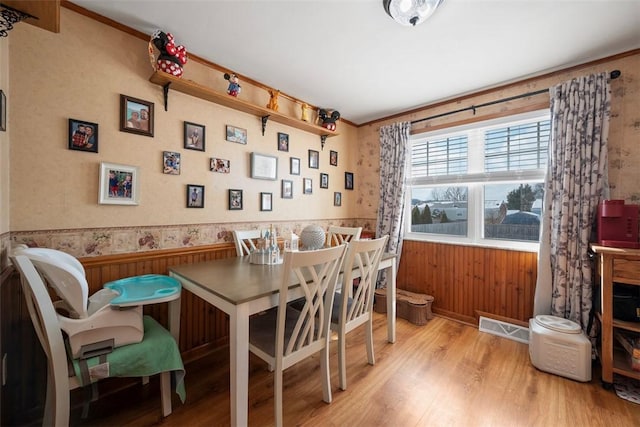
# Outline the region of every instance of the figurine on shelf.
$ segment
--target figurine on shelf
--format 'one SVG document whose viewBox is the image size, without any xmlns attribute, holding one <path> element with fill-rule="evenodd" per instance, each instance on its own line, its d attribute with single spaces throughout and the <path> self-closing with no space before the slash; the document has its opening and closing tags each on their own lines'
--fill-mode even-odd
<svg viewBox="0 0 640 427">
<path fill-rule="evenodd" d="M 149 46 L 149 53 L 153 68 L 159 70 L 177 77 L 181 77 L 183 73 L 183 66 L 187 61 L 187 52 L 184 46 L 175 44 L 174 36 L 170 33 L 166 33 L 160 30 L 156 30 L 153 34 Z M 153 50 L 154 45 L 160 53 L 156 61 Z"/>
<path fill-rule="evenodd" d="M 224 75 L 224 79 L 229 81 L 228 90 L 227 88 L 227 93 L 232 96 L 237 97 L 241 91 L 241 87 L 239 83 L 239 80 L 236 74 L 231 74 L 225 73 Z"/>
<path fill-rule="evenodd" d="M 309 122 L 309 108 L 308 104 L 304 103 L 302 103 L 301 106 L 301 119 L 302 121 Z"/>
<path fill-rule="evenodd" d="M 335 131 L 336 127 L 336 121 L 340 118 L 340 114 L 337 110 L 333 110 L 329 115 L 329 111 L 325 109 L 319 109 L 318 113 L 318 117 L 321 123 L 321 126 L 331 131 Z"/>
<path fill-rule="evenodd" d="M 280 92 L 279 90 L 269 89 L 268 91 L 270 95 L 270 99 L 266 107 L 274 111 L 278 111 L 279 106 L 278 103 L 278 97 Z"/>
</svg>

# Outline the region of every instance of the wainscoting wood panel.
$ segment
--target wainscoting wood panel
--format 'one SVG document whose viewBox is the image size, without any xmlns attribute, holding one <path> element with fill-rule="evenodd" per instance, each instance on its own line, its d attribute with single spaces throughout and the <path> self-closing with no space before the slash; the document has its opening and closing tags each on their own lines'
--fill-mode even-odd
<svg viewBox="0 0 640 427">
<path fill-rule="evenodd" d="M 398 272 L 398 288 L 416 292 L 426 293 L 435 297 L 432 308 L 435 313 L 472 324 L 478 324 L 479 313 L 519 324 L 526 323 L 532 315 L 535 284 L 537 277 L 537 253 L 533 253 L 499 249 L 405 240 Z"/>
</svg>

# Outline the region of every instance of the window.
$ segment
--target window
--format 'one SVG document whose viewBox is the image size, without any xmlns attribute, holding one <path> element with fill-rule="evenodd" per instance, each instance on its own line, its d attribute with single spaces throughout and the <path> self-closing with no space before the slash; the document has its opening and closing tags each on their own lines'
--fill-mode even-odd
<svg viewBox="0 0 640 427">
<path fill-rule="evenodd" d="M 452 241 L 534 250 L 538 243 L 543 193 L 543 184 L 546 167 L 550 134 L 550 123 L 548 110 L 486 122 L 475 123 L 470 126 L 446 129 L 413 137 L 410 161 L 410 187 L 408 193 L 408 217 L 407 238 Z"/>
</svg>

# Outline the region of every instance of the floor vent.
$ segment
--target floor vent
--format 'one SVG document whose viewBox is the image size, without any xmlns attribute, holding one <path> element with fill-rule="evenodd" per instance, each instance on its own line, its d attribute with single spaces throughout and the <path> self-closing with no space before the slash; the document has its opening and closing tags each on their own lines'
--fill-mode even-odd
<svg viewBox="0 0 640 427">
<path fill-rule="evenodd" d="M 479 331 L 485 332 L 510 339 L 523 343 L 528 344 L 529 330 L 530 329 L 516 325 L 480 316 Z"/>
</svg>

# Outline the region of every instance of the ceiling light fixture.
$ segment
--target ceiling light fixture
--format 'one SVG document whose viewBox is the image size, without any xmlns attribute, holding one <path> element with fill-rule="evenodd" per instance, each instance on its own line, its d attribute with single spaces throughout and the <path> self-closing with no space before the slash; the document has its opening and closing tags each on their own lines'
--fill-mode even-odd
<svg viewBox="0 0 640 427">
<path fill-rule="evenodd" d="M 400 24 L 406 26 L 414 26 L 424 21 L 431 16 L 436 9 L 445 0 L 383 0 L 383 5 L 387 14 Z"/>
</svg>

